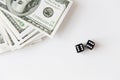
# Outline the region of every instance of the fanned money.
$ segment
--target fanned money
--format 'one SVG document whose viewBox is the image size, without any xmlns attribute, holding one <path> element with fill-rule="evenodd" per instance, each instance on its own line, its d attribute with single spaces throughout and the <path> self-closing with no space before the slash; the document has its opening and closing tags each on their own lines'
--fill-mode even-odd
<svg viewBox="0 0 120 80">
<path fill-rule="evenodd" d="M 71 0 L 0 0 L 0 22 L 1 20 L 0 29 L 2 30 L 0 33 L 0 53 L 7 51 L 19 49 L 26 46 L 38 41 L 39 41 L 45 37 L 53 37 L 53 36 L 56 32 L 66 15 L 70 9 L 72 5 L 73 1 Z M 1 50 L 2 49 L 4 50 Z"/>
</svg>

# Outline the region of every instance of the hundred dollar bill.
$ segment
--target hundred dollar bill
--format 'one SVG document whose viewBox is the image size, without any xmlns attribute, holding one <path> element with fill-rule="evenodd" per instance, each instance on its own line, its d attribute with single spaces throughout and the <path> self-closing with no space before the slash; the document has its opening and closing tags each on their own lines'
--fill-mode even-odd
<svg viewBox="0 0 120 80">
<path fill-rule="evenodd" d="M 30 26 L 26 23 L 22 21 L 21 20 L 11 16 L 11 15 L 8 14 L 3 11 L 1 11 L 0 14 L 3 19 L 4 20 L 5 20 L 8 25 L 7 24 L 7 28 L 11 30 L 11 32 L 15 35 L 18 40 L 22 39 L 25 35 L 26 36 L 32 32 L 36 30 L 36 29 L 33 28 L 35 27 Z M 37 31 L 38 31 L 38 30 L 37 29 Z"/>
<path fill-rule="evenodd" d="M 72 5 L 73 1 L 71 0 L 0 0 L 0 9 L 12 15 L 13 16 L 14 16 L 35 26 L 38 30 L 42 31 L 48 35 L 49 36 L 50 36 L 54 35 L 58 28 L 62 22 L 65 16 L 69 10 Z"/>
<path fill-rule="evenodd" d="M 8 26 L 7 27 L 3 26 L 2 25 L 2 29 L 4 27 L 7 31 L 9 35 L 10 42 L 9 44 L 11 45 L 12 49 L 13 50 L 21 48 L 30 43 L 38 37 L 40 38 L 44 37 L 44 34 L 41 32 L 35 29 L 31 26 L 25 23 L 20 20 L 13 17 L 8 14 L 4 13 L 4 11 L 1 11 L 0 14 L 1 19 L 4 19 L 1 21 L 5 21 L 4 20 L 8 23 Z M 19 33 L 19 35 L 15 35 L 18 36 L 20 36 L 22 32 L 23 33 L 27 31 L 28 31 L 26 35 L 25 33 L 24 36 L 22 36 L 22 38 L 18 40 L 14 38 L 16 37 L 11 33 L 14 32 L 15 31 L 16 33 L 16 29 Z M 14 28 L 16 28 L 12 30 L 14 31 L 9 31 L 11 30 L 7 28 L 9 27 Z M 33 30 L 29 31 L 31 27 L 31 29 Z M 10 33 L 12 35 L 11 37 L 10 35 Z M 14 27 L 11 27 L 12 26 Z M 27 29 L 29 30 L 26 30 Z"/>
<path fill-rule="evenodd" d="M 0 34 L 0 53 L 6 52 L 10 50 L 8 46 L 3 39 L 3 35 Z"/>
<path fill-rule="evenodd" d="M 8 40 L 7 42 L 8 38 L 2 27 L 4 25 L 0 24 L 0 31 L 1 29 L 0 34 L 0 53 L 1 53 L 5 52 L 10 51 L 9 43 Z"/>
</svg>

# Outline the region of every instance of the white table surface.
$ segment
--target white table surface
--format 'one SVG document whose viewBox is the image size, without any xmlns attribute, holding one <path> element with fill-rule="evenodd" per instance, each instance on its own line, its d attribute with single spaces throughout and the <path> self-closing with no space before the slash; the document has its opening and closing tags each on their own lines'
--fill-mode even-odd
<svg viewBox="0 0 120 80">
<path fill-rule="evenodd" d="M 64 21 L 60 28 L 56 34 L 53 39 L 51 39 L 47 38 L 47 39 L 32 46 L 27 47 L 27 48 L 16 51 L 3 54 L 0 55 L 0 80 L 120 80 L 120 0 L 74 0 L 74 4 L 70 12 Z M 87 50 L 82 53 L 78 54 L 77 54 L 75 49 L 75 45 L 81 43 L 86 43 L 88 39 L 93 40 L 96 42 L 96 46 L 93 51 Z"/>
</svg>

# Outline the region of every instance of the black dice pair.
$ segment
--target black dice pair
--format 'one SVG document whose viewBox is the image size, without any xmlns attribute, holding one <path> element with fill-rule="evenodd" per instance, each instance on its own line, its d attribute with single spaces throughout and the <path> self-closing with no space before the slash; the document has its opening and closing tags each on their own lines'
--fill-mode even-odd
<svg viewBox="0 0 120 80">
<path fill-rule="evenodd" d="M 91 50 L 95 47 L 95 42 L 94 42 L 90 40 L 89 39 L 86 45 L 81 44 L 83 43 L 76 45 L 77 54 L 78 53 L 82 52 L 86 49 L 84 48 L 87 48 Z"/>
</svg>

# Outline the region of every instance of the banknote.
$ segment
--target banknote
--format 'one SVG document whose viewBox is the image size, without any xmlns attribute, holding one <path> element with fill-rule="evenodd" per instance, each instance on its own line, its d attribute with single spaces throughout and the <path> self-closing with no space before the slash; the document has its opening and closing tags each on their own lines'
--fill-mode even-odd
<svg viewBox="0 0 120 80">
<path fill-rule="evenodd" d="M 26 22 L 33 26 L 40 31 L 43 31 L 46 35 L 51 36 L 53 36 L 62 22 L 65 16 L 69 10 L 72 5 L 73 1 L 71 0 L 0 0 L 0 9 L 6 12 L 6 13 L 10 14 L 15 17 L 21 19 L 21 20 Z"/>
<path fill-rule="evenodd" d="M 12 50 L 18 49 L 23 47 L 29 43 L 33 41 L 32 40 L 39 36 L 39 38 L 42 38 L 43 35 L 42 32 L 41 32 L 36 29 L 35 29 L 27 24 L 26 22 L 26 24 L 19 20 L 14 18 L 15 17 L 12 17 L 9 15 L 3 12 L 0 12 L 0 16 L 2 20 L 1 21 L 2 24 L 5 26 L 2 26 L 6 32 L 9 39 L 7 40 L 10 40 L 9 45 L 10 46 Z M 17 32 L 15 31 L 18 30 L 16 31 L 20 34 L 17 35 L 13 34 Z M 20 36 L 21 38 L 22 39 L 15 38 L 18 36 Z M 17 27 L 16 28 L 18 29 L 12 29 L 13 28 Z M 6 22 L 8 24 L 3 24 L 4 23 Z M 23 35 L 25 36 L 22 35 L 22 38 L 21 35 L 21 34 L 25 34 Z M 25 33 L 26 31 L 27 33 L 28 34 Z"/>
<path fill-rule="evenodd" d="M 0 31 L 1 29 L 0 34 L 0 53 L 4 53 L 5 52 L 10 51 L 10 49 L 11 49 L 9 45 L 10 41 L 8 38 L 7 34 L 3 28 L 3 26 L 4 25 L 0 24 Z"/>
<path fill-rule="evenodd" d="M 20 40 L 26 36 L 31 34 L 29 33 L 33 33 L 31 32 L 35 31 L 34 27 L 29 26 L 29 24 L 25 23 L 18 19 L 14 17 L 13 17 L 10 15 L 2 11 L 0 12 L 2 19 L 3 17 L 3 21 L 4 19 L 7 25 L 8 23 L 7 28 L 8 28 L 12 31 L 10 32 L 13 32 L 14 36 L 15 35 L 18 40 Z"/>
<path fill-rule="evenodd" d="M 2 33 L 3 34 L 8 45 L 10 50 L 14 50 L 15 48 L 16 43 L 17 45 L 18 40 L 10 30 L 9 28 L 8 30 L 8 27 L 5 23 L 4 25 L 5 22 L 1 17 L 0 15 L 0 20 L 1 24 L 0 25 Z"/>
</svg>

